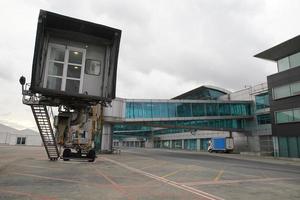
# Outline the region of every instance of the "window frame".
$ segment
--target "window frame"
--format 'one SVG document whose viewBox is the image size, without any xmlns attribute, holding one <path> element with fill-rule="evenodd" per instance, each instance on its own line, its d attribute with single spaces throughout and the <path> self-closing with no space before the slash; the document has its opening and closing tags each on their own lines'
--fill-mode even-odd
<svg viewBox="0 0 300 200">
<path fill-rule="evenodd" d="M 298 108 L 294 108 L 282 110 L 274 111 L 274 114 L 275 124 L 280 124 L 295 123 L 299 123 L 300 121 L 300 120 L 295 120 L 295 119 L 294 115 L 295 117 L 294 111 L 296 110 L 300 110 L 300 107 L 296 107 Z M 277 113 L 282 112 L 286 112 L 288 111 L 292 111 L 292 121 L 284 122 L 282 122 L 278 123 L 277 114 Z"/>
<path fill-rule="evenodd" d="M 279 86 L 272 88 L 272 100 L 277 100 L 286 98 L 300 95 L 300 90 L 298 93 L 294 94 L 292 90 L 292 85 L 295 84 L 299 84 L 300 82 L 300 81 L 296 81 L 296 82 L 291 83 Z M 289 95 L 287 96 L 282 97 L 278 98 L 275 98 L 275 90 L 276 88 L 285 87 L 283 86 L 288 86 L 289 88 Z"/>
<path fill-rule="evenodd" d="M 48 77 L 58 78 L 62 78 L 61 86 L 59 91 L 66 91 L 66 84 L 67 80 L 76 80 L 80 82 L 79 85 L 79 89 L 78 93 L 82 93 L 83 87 L 83 83 L 85 67 L 86 57 L 86 49 L 82 48 L 65 45 L 58 44 L 54 43 L 49 43 L 47 53 L 46 63 L 44 77 L 43 88 L 47 88 L 47 85 Z M 53 75 L 49 75 L 48 73 L 49 67 L 51 62 L 63 64 L 63 71 L 62 76 Z M 51 51 L 52 48 L 63 49 L 65 53 L 64 60 L 64 62 L 60 61 L 52 60 L 50 59 Z M 81 64 L 73 63 L 69 62 L 69 55 L 70 51 L 75 51 L 82 52 L 82 62 Z M 67 76 L 68 68 L 69 64 L 70 65 L 81 67 L 80 76 L 80 78 L 69 77 Z"/>
</svg>

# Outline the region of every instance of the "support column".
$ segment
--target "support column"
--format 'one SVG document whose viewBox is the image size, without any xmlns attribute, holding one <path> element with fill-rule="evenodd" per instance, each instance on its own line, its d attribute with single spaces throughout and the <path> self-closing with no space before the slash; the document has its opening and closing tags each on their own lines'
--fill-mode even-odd
<svg viewBox="0 0 300 200">
<path fill-rule="evenodd" d="M 196 142 L 196 150 L 199 151 L 200 151 L 201 147 L 201 143 L 199 137 Z"/>
<path fill-rule="evenodd" d="M 107 123 L 105 123 L 103 124 L 102 135 L 101 148 L 101 152 L 105 152 L 109 153 L 112 152 L 112 125 Z"/>
<path fill-rule="evenodd" d="M 184 139 L 182 139 L 182 149 L 184 149 Z"/>
</svg>

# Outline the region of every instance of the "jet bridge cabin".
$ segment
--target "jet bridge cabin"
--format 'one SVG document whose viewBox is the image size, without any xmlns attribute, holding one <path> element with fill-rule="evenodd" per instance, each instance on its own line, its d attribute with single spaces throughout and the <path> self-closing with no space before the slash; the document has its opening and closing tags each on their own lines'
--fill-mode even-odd
<svg viewBox="0 0 300 200">
<path fill-rule="evenodd" d="M 76 100 L 86 102 L 110 101 L 115 98 L 116 77 L 118 56 L 121 33 L 120 30 L 101 25 L 88 22 L 41 10 L 39 16 L 36 39 L 33 63 L 30 91 L 34 93 L 39 93 L 46 97 L 50 97 L 50 99 L 54 99 L 60 103 Z"/>
</svg>

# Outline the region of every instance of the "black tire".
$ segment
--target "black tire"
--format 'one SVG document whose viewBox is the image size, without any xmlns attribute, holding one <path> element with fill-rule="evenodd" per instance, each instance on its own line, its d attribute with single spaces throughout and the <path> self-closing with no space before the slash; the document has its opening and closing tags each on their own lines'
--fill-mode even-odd
<svg viewBox="0 0 300 200">
<path fill-rule="evenodd" d="M 88 157 L 88 162 L 94 162 L 96 157 L 96 153 L 95 150 L 91 150 L 88 152 L 87 159 Z"/>
<path fill-rule="evenodd" d="M 65 161 L 69 161 L 70 159 L 69 158 L 71 155 L 71 149 L 64 149 L 63 154 L 63 160 Z"/>
</svg>

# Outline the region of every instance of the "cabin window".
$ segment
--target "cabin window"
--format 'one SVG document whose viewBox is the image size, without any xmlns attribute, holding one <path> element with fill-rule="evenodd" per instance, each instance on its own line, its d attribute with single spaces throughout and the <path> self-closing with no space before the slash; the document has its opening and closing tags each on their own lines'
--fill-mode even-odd
<svg viewBox="0 0 300 200">
<path fill-rule="evenodd" d="M 95 75 L 99 76 L 100 75 L 101 63 L 100 61 L 96 60 L 87 59 L 86 61 L 85 72 L 87 74 L 91 75 Z"/>
<path fill-rule="evenodd" d="M 85 57 L 86 51 L 85 49 L 68 46 L 53 44 L 49 44 L 46 67 L 44 83 L 43 87 L 49 89 L 61 91 L 65 91 L 69 93 L 82 93 L 83 76 L 85 63 Z"/>
</svg>

